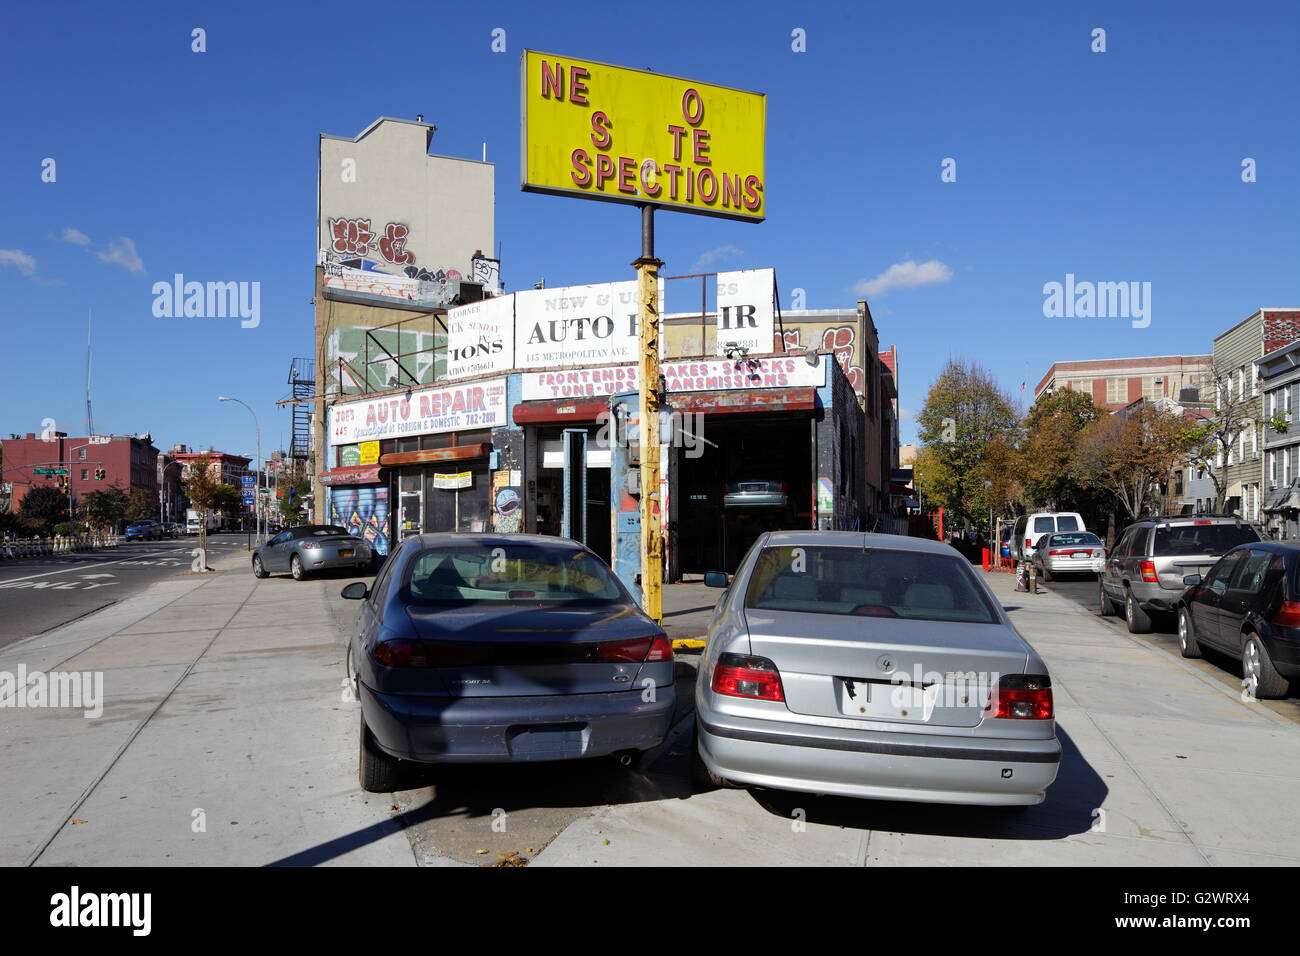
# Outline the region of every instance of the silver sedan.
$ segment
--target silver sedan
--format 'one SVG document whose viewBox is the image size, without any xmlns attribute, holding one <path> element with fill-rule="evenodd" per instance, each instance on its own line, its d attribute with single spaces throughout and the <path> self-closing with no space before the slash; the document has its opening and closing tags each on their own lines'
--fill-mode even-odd
<svg viewBox="0 0 1300 956">
<path fill-rule="evenodd" d="M 1056 737 L 1051 683 L 1045 664 L 1015 630 L 989 589 L 955 550 L 941 543 L 892 535 L 809 531 L 767 533 L 757 540 L 730 584 L 724 574 L 709 575 L 708 583 L 726 588 L 714 612 L 696 686 L 695 779 L 705 785 L 737 784 L 858 797 L 942 803 L 1024 806 L 1040 803 L 1058 771 L 1062 750 Z"/>
<path fill-rule="evenodd" d="M 1091 578 L 1105 569 L 1106 551 L 1104 543 L 1093 533 L 1085 531 L 1046 533 L 1037 542 L 1032 561 L 1037 568 L 1040 576 L 1049 582 L 1055 575 L 1074 574 L 1086 574 Z"/>
<path fill-rule="evenodd" d="M 306 525 L 286 529 L 255 550 L 252 559 L 252 569 L 255 577 L 264 578 L 273 573 L 288 571 L 296 580 L 303 580 L 310 574 L 318 571 L 340 569 L 367 569 L 373 564 L 373 553 L 369 544 L 340 526 Z"/>
</svg>

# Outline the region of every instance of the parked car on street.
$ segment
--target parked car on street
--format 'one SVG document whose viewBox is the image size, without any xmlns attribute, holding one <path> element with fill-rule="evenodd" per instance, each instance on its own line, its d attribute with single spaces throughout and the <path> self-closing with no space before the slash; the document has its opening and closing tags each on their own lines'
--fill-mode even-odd
<svg viewBox="0 0 1300 956">
<path fill-rule="evenodd" d="M 893 535 L 822 531 L 765 532 L 749 551 L 729 585 L 724 573 L 709 574 L 706 583 L 726 589 L 715 608 L 695 690 L 696 728 L 693 768 L 698 783 L 719 786 L 729 783 L 856 797 L 944 803 L 1025 806 L 1040 803 L 1058 771 L 1062 749 L 1056 737 L 1050 676 L 1043 661 L 1014 629 L 992 592 L 955 550 L 938 542 Z"/>
<path fill-rule="evenodd" d="M 1011 547 L 1013 558 L 1017 564 L 1034 560 L 1035 544 L 1044 534 L 1071 531 L 1081 532 L 1085 530 L 1085 525 L 1081 515 L 1075 512 L 1041 512 L 1021 516 L 1017 518 L 1012 532 Z"/>
<path fill-rule="evenodd" d="M 1087 574 L 1090 578 L 1104 569 L 1106 549 L 1104 544 L 1095 534 L 1085 531 L 1069 531 L 1043 535 L 1035 544 L 1032 562 L 1037 569 L 1038 575 L 1048 582 L 1055 576 L 1070 574 Z"/>
<path fill-rule="evenodd" d="M 1226 554 L 1203 576 L 1194 573 L 1185 577 L 1187 589 L 1178 607 L 1178 635 L 1183 657 L 1201 658 L 1203 650 L 1219 651 L 1242 663 L 1244 684 L 1257 699 L 1283 698 L 1289 695 L 1291 682 L 1300 678 L 1300 545 L 1294 543 L 1262 542 L 1237 546 Z"/>
<path fill-rule="evenodd" d="M 1226 553 L 1238 545 L 1258 542 L 1260 538 L 1253 526 L 1236 515 L 1191 515 L 1146 519 L 1131 525 L 1123 531 L 1107 558 L 1104 569 L 1099 576 L 1099 603 L 1102 616 L 1111 616 L 1121 605 L 1130 633 L 1148 633 L 1152 627 L 1152 615 L 1174 615 L 1186 589 L 1183 578 L 1192 574 L 1203 574 Z"/>
<path fill-rule="evenodd" d="M 164 535 L 163 526 L 159 521 L 150 519 L 132 522 L 126 526 L 124 537 L 128 540 L 161 540 Z"/>
<path fill-rule="evenodd" d="M 518 534 L 446 533 L 407 537 L 389 557 L 371 588 L 358 581 L 343 588 L 343 597 L 362 601 L 347 654 L 347 676 L 361 707 L 359 773 L 363 790 L 382 792 L 399 787 L 403 763 L 527 762 L 618 755 L 629 761 L 664 741 L 675 705 L 673 650 L 665 632 L 649 618 L 601 559 L 580 543 L 548 536 Z"/>
<path fill-rule="evenodd" d="M 312 573 L 328 570 L 347 569 L 368 569 L 373 564 L 373 554 L 370 545 L 341 526 L 321 525 L 303 525 L 284 530 L 254 550 L 252 558 L 252 568 L 255 578 L 265 578 L 271 574 L 288 572 L 298 581 L 304 580 Z"/>
</svg>

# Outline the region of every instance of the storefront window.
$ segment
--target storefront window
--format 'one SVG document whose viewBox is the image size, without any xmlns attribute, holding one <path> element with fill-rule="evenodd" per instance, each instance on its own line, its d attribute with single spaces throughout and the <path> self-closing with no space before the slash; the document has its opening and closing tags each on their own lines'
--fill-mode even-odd
<svg viewBox="0 0 1300 956">
<path fill-rule="evenodd" d="M 490 483 L 486 461 L 449 463 L 425 471 L 425 533 L 454 531 L 469 532 L 489 532 Z"/>
</svg>

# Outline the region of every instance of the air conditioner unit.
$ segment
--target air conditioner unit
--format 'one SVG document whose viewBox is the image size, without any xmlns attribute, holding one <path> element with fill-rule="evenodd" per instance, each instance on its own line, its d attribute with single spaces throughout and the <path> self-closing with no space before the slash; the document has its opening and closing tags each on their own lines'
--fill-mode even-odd
<svg viewBox="0 0 1300 956">
<path fill-rule="evenodd" d="M 449 283 L 450 300 L 452 304 L 461 305 L 484 300 L 484 283 L 464 280 L 454 280 Z"/>
</svg>

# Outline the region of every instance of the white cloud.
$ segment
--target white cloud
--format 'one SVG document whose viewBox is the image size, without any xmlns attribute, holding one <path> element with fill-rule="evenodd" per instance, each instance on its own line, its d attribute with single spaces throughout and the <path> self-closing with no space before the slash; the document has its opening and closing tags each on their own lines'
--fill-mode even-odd
<svg viewBox="0 0 1300 956">
<path fill-rule="evenodd" d="M 910 421 L 913 417 L 913 413 L 912 411 L 901 406 L 899 406 L 898 413 L 900 422 Z"/>
<path fill-rule="evenodd" d="M 25 276 L 34 276 L 37 268 L 36 260 L 30 256 L 17 249 L 0 249 L 0 265 L 14 266 Z"/>
<path fill-rule="evenodd" d="M 62 237 L 62 241 L 77 245 L 89 245 L 91 242 L 91 238 L 79 230 L 72 227 L 65 227 Z"/>
<path fill-rule="evenodd" d="M 103 261 L 121 266 L 131 272 L 138 273 L 144 273 L 145 269 L 133 241 L 125 236 L 109 242 L 106 250 L 92 250 L 94 255 Z"/>
<path fill-rule="evenodd" d="M 878 296 L 897 289 L 907 289 L 947 282 L 953 274 L 950 267 L 938 260 L 931 260 L 921 263 L 909 259 L 892 265 L 886 271 L 871 279 L 861 281 L 854 286 L 854 291 L 860 296 Z"/>
<path fill-rule="evenodd" d="M 694 269 L 702 270 L 717 263 L 725 258 L 739 257 L 744 255 L 744 251 L 732 245 L 725 245 L 702 253 L 697 260 Z"/>
</svg>

